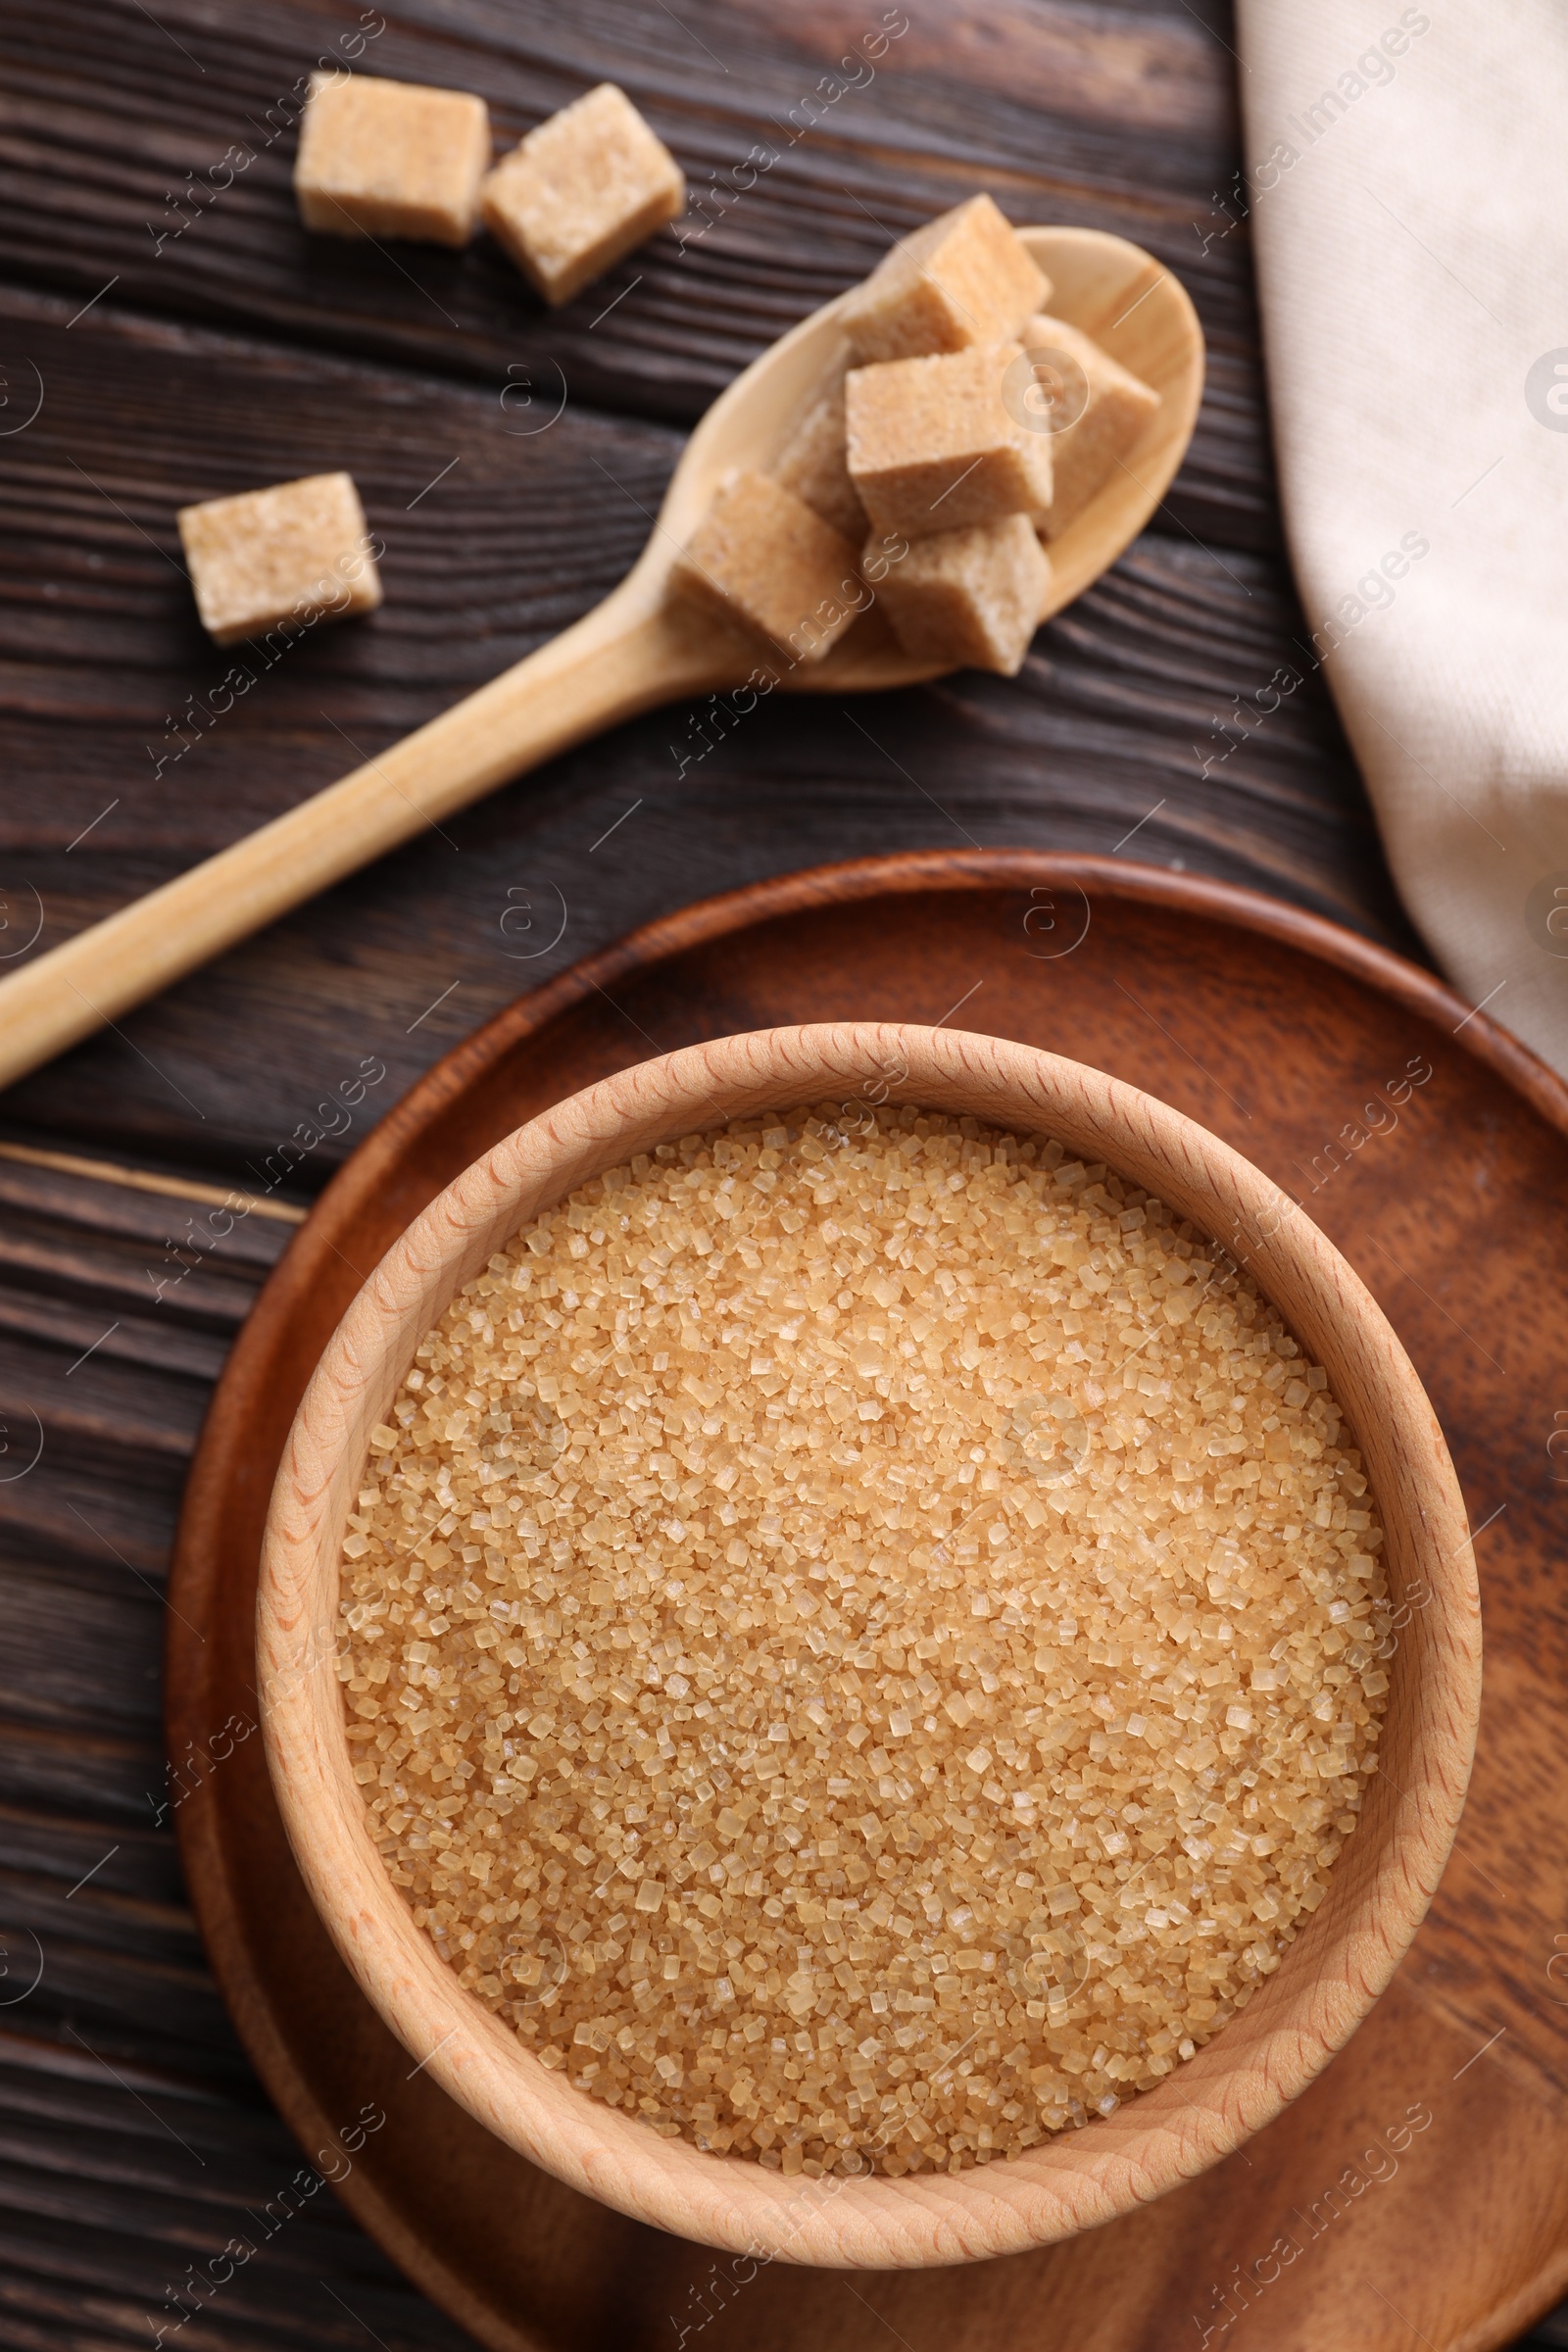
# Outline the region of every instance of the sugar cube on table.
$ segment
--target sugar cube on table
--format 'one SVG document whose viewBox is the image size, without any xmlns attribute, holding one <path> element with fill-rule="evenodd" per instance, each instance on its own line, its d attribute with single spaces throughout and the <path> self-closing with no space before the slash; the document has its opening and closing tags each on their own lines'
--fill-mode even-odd
<svg viewBox="0 0 1568 2352">
<path fill-rule="evenodd" d="M 672 587 L 683 596 L 765 638 L 803 663 L 819 661 L 870 600 L 858 576 L 857 549 L 792 491 L 762 475 L 742 470 L 719 487 L 700 526 L 672 568 Z"/>
<path fill-rule="evenodd" d="M 965 349 L 1013 339 L 1027 318 L 1048 305 L 1052 285 L 991 197 L 981 194 L 916 229 L 892 248 L 868 278 L 849 295 L 839 317 L 858 364 Z"/>
<path fill-rule="evenodd" d="M 1040 526 L 1048 537 L 1057 536 L 1127 458 L 1161 404 L 1159 394 L 1113 359 L 1086 333 L 1054 316 L 1038 316 L 1027 322 L 1019 337 L 1034 383 L 1024 388 L 1023 413 L 1038 419 L 1053 449 L 1054 494 Z"/>
<path fill-rule="evenodd" d="M 918 659 L 1015 674 L 1020 667 L 1039 619 L 1051 580 L 1051 564 L 1027 515 L 1013 514 L 1000 521 L 953 530 L 910 543 L 907 554 L 887 567 L 876 591 L 902 647 Z M 868 577 L 882 569 L 870 545 L 864 552 Z"/>
<path fill-rule="evenodd" d="M 798 422 L 773 468 L 774 478 L 806 503 L 855 545 L 866 536 L 870 521 L 848 469 L 845 379 L 842 368 L 811 403 Z"/>
<path fill-rule="evenodd" d="M 1001 344 L 853 368 L 847 379 L 848 468 L 854 485 L 875 526 L 918 537 L 999 519 L 1009 513 L 1045 514 L 1053 499 L 1053 437 L 1016 420 L 1004 394 L 1024 361 L 1018 344 Z"/>
<path fill-rule="evenodd" d="M 232 643 L 286 622 L 300 627 L 375 609 L 383 596 L 358 492 L 349 473 L 336 471 L 194 505 L 179 511 L 177 520 L 201 622 L 219 644 Z"/>
<path fill-rule="evenodd" d="M 335 235 L 398 238 L 460 247 L 468 243 L 477 225 L 479 187 L 492 156 L 488 108 L 475 95 L 359 74 L 314 74 L 300 133 L 294 184 L 302 218 L 308 229 Z"/>
<path fill-rule="evenodd" d="M 540 124 L 487 175 L 481 195 L 482 217 L 493 235 L 549 303 L 558 307 L 685 209 L 685 182 L 680 167 L 618 86 L 607 81 Z"/>
</svg>

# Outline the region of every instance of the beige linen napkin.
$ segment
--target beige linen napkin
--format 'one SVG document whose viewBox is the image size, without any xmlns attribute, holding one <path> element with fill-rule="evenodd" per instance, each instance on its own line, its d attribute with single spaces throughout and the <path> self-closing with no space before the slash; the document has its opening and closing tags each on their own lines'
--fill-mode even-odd
<svg viewBox="0 0 1568 2352">
<path fill-rule="evenodd" d="M 1453 983 L 1568 1075 L 1568 11 L 1559 0 L 1239 0 L 1245 173 L 1257 260 L 1273 419 L 1290 547 L 1311 637 L 1300 666 L 1321 662 L 1373 798 L 1394 873 L 1411 915 Z"/>
</svg>

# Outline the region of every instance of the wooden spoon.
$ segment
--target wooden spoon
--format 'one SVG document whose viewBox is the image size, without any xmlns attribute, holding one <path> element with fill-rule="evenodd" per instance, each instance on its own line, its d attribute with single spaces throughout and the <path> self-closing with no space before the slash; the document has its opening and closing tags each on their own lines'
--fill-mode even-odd
<svg viewBox="0 0 1568 2352">
<path fill-rule="evenodd" d="M 22 1076 L 293 907 L 514 776 L 606 728 L 663 702 L 740 688 L 762 667 L 787 691 L 845 693 L 918 683 L 944 671 L 902 653 L 874 606 L 819 663 L 783 667 L 761 645 L 666 595 L 669 569 L 727 469 L 770 467 L 799 414 L 840 351 L 839 298 L 806 319 L 760 356 L 715 402 L 690 437 L 643 554 L 622 584 L 576 624 L 432 721 L 278 818 L 0 981 L 0 1086 Z M 1204 379 L 1202 335 L 1186 290 L 1154 259 L 1126 240 L 1091 230 L 1033 228 L 1020 233 L 1053 283 L 1052 311 L 1088 333 L 1162 395 L 1160 408 L 1131 457 L 1051 548 L 1054 579 L 1042 620 L 1067 604 L 1114 562 L 1158 506 L 1187 449 Z"/>
</svg>

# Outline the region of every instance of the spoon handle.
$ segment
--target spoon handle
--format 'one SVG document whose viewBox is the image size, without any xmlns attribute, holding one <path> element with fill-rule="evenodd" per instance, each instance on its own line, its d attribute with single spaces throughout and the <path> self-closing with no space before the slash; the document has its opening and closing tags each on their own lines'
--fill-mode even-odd
<svg viewBox="0 0 1568 2352">
<path fill-rule="evenodd" d="M 527 768 L 627 716 L 728 680 L 717 630 L 699 630 L 681 612 L 647 606 L 623 589 L 558 637 L 408 737 L 263 827 L 0 980 L 0 1085 L 10 1084 L 293 907 Z"/>
</svg>

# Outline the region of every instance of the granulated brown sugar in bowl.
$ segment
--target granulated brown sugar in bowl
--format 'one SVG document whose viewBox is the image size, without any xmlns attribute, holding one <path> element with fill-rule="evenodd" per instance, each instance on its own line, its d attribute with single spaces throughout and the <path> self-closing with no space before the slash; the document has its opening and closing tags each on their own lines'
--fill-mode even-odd
<svg viewBox="0 0 1568 2352">
<path fill-rule="evenodd" d="M 659 1150 L 585 1185 L 490 1259 L 421 1343 L 372 1452 L 342 1550 L 348 1734 L 379 1851 L 437 1950 L 548 2066 L 662 2132 L 792 2173 L 962 2171 L 1102 2115 L 1173 2071 L 1239 2010 L 1319 1900 L 1376 1761 L 1389 1612 L 1376 1507 L 1326 1383 L 1252 1286 L 1195 1231 L 1106 1169 L 958 1118 L 867 1107 L 752 1119 Z"/>
</svg>

